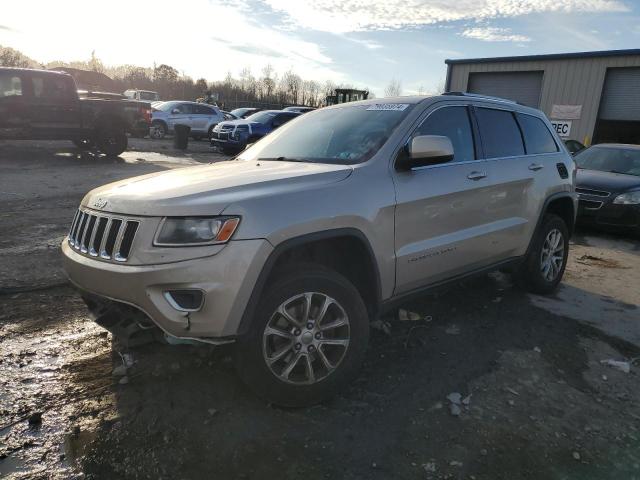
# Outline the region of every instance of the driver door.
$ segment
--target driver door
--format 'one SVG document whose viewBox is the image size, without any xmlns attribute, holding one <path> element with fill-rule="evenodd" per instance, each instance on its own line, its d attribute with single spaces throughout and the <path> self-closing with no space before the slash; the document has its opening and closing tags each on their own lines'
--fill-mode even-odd
<svg viewBox="0 0 640 480">
<path fill-rule="evenodd" d="M 491 162 L 482 159 L 470 109 L 465 105 L 449 105 L 433 109 L 411 135 L 437 135 L 449 137 L 454 148 L 454 159 L 449 162 L 415 168 L 408 171 L 394 171 L 397 200 L 395 221 L 396 275 L 396 294 L 400 294 L 477 269 L 493 262 L 492 246 L 499 219 L 491 207 L 493 196 L 497 193 Z"/>
</svg>

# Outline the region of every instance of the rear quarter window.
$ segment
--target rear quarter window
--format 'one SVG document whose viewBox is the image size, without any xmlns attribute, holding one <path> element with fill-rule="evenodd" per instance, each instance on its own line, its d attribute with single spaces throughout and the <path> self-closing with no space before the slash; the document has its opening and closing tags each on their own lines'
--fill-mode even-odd
<svg viewBox="0 0 640 480">
<path fill-rule="evenodd" d="M 557 145 L 551 133 L 544 122 L 541 119 L 531 115 L 517 113 L 516 116 L 522 130 L 527 155 L 528 154 L 537 154 L 554 153 L 558 151 Z"/>
<path fill-rule="evenodd" d="M 509 111 L 486 108 L 477 108 L 476 112 L 485 158 L 497 158 L 524 155 L 525 151 L 521 133 L 513 113 Z"/>
</svg>

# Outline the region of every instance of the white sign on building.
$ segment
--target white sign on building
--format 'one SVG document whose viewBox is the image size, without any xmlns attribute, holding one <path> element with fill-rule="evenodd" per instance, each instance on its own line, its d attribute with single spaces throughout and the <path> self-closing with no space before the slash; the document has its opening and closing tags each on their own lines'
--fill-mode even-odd
<svg viewBox="0 0 640 480">
<path fill-rule="evenodd" d="M 581 118 L 582 105 L 562 105 L 552 104 L 551 117 L 552 118 L 564 120 L 577 120 Z"/>
<path fill-rule="evenodd" d="M 571 121 L 561 120 L 550 120 L 553 127 L 559 136 L 563 138 L 570 136 L 572 123 Z"/>
</svg>

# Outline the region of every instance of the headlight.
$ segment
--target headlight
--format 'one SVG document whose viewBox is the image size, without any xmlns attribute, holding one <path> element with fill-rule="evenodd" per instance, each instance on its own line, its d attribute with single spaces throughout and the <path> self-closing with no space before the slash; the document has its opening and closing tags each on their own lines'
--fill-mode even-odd
<svg viewBox="0 0 640 480">
<path fill-rule="evenodd" d="M 622 194 L 616 197 L 613 202 L 615 204 L 621 204 L 625 205 L 640 204 L 640 191 L 633 191 L 635 192 L 630 192 Z"/>
<path fill-rule="evenodd" d="M 183 217 L 179 218 L 171 217 L 167 217 L 162 221 L 154 242 L 155 246 L 198 246 L 224 243 L 228 241 L 235 231 L 240 221 L 240 217 Z"/>
</svg>

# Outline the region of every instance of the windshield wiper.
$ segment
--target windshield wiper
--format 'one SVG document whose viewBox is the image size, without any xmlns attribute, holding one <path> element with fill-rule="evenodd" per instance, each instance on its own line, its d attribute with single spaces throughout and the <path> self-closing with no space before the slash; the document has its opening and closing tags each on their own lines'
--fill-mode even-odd
<svg viewBox="0 0 640 480">
<path fill-rule="evenodd" d="M 625 172 L 624 172 L 616 170 L 611 170 L 608 172 L 612 173 L 621 174 L 625 174 L 625 175 L 629 173 Z"/>
<path fill-rule="evenodd" d="M 298 162 L 305 162 L 309 161 L 301 158 L 290 158 L 282 156 L 279 157 L 269 157 L 259 158 L 256 160 L 261 161 L 279 161 Z"/>
</svg>

